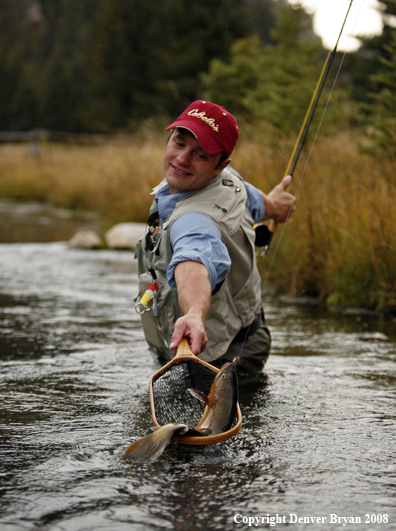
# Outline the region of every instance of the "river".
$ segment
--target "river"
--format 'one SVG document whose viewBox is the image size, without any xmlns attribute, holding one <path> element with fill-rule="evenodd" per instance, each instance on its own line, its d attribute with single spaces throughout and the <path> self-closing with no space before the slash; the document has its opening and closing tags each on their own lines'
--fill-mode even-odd
<svg viewBox="0 0 396 531">
<path fill-rule="evenodd" d="M 133 305 L 137 279 L 133 253 L 104 250 L 88 251 L 69 248 L 65 242 L 0 243 L 0 531 L 38 530 L 49 531 L 243 530 L 253 528 L 284 530 L 396 530 L 396 343 L 395 322 L 362 312 L 327 311 L 315 305 L 265 297 L 266 317 L 273 335 L 273 349 L 262 378 L 251 378 L 240 381 L 240 400 L 243 422 L 240 434 L 225 442 L 207 447 L 188 447 L 172 444 L 154 464 L 136 464 L 124 459 L 123 452 L 133 440 L 149 433 L 151 422 L 147 379 L 161 364 L 147 347 Z"/>
</svg>

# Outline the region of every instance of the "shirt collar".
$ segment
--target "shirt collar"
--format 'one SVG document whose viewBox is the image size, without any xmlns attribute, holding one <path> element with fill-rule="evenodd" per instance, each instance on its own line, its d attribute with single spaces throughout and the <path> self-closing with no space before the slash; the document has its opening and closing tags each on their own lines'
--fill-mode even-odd
<svg viewBox="0 0 396 531">
<path fill-rule="evenodd" d="M 170 194 L 169 185 L 166 183 L 159 188 L 156 192 L 155 197 L 155 202 L 156 200 L 159 216 L 159 220 L 161 224 L 164 223 L 169 216 L 173 211 L 177 203 L 183 199 L 187 195 L 192 192 L 182 192 L 174 194 Z"/>
</svg>

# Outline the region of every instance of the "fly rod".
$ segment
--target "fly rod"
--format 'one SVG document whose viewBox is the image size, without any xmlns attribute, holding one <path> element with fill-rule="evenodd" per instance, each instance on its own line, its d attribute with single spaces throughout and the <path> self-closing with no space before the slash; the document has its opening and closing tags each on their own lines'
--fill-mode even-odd
<svg viewBox="0 0 396 531">
<path fill-rule="evenodd" d="M 329 50 L 305 116 L 288 163 L 286 169 L 284 176 L 293 175 L 296 166 L 303 147 L 320 97 L 330 69 L 337 50 L 338 45 L 348 17 L 353 1 L 354 0 L 350 0 L 349 6 L 342 26 L 336 43 L 333 50 Z M 277 225 L 276 221 L 271 220 L 269 227 L 263 224 L 259 224 L 255 227 L 256 235 L 256 247 L 262 247 L 261 255 L 266 256 L 273 235 L 276 229 Z"/>
<path fill-rule="evenodd" d="M 302 125 L 287 166 L 284 176 L 293 175 L 296 166 L 301 152 L 319 100 L 323 88 L 325 83 L 334 58 L 336 54 L 337 48 L 350 11 L 353 1 L 351 0 L 340 32 L 337 41 L 333 50 L 329 50 L 315 89 L 308 108 Z"/>
</svg>

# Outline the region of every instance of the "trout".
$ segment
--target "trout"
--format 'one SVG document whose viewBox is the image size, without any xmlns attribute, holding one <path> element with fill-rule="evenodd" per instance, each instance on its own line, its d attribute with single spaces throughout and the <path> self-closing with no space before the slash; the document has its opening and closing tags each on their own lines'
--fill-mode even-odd
<svg viewBox="0 0 396 531">
<path fill-rule="evenodd" d="M 157 459 L 163 452 L 170 442 L 173 435 L 179 434 L 180 435 L 188 431 L 189 427 L 185 424 L 172 423 L 156 428 L 151 428 L 156 431 L 132 443 L 127 449 L 125 453 L 129 456 L 138 459 L 153 461 Z"/>
<path fill-rule="evenodd" d="M 225 363 L 217 374 L 213 382 L 208 397 L 202 392 L 195 389 L 188 389 L 191 395 L 206 405 L 203 415 L 195 429 L 189 431 L 186 435 L 214 435 L 222 433 L 230 429 L 232 425 L 236 412 L 238 399 L 238 383 L 235 363 Z"/>
<path fill-rule="evenodd" d="M 188 388 L 190 394 L 206 405 L 205 410 L 197 426 L 193 428 L 185 424 L 172 423 L 159 427 L 151 428 L 154 432 L 130 444 L 125 453 L 128 457 L 149 461 L 153 461 L 161 455 L 170 442 L 173 435 L 202 436 L 219 434 L 230 429 L 236 413 L 238 398 L 238 388 L 236 368 L 234 362 L 224 364 L 219 371 L 214 379 L 208 396 L 199 390 Z"/>
</svg>

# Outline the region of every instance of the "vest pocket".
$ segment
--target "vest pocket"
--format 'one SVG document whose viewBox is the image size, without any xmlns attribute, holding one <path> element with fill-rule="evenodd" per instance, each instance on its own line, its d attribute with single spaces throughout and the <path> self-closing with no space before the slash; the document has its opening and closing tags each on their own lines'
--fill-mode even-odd
<svg viewBox="0 0 396 531">
<path fill-rule="evenodd" d="M 154 315 L 153 298 L 150 302 L 147 310 L 140 313 L 141 320 L 144 333 L 147 343 L 152 347 L 162 350 L 169 350 L 168 347 L 173 330 L 176 312 L 174 305 L 169 306 L 164 303 L 164 295 L 161 289 L 161 284 L 159 284 L 159 290 L 157 294 L 157 307 L 158 315 Z M 148 272 L 144 272 L 139 279 L 139 293 L 136 301 L 138 302 L 153 281 L 152 277 Z"/>
</svg>

